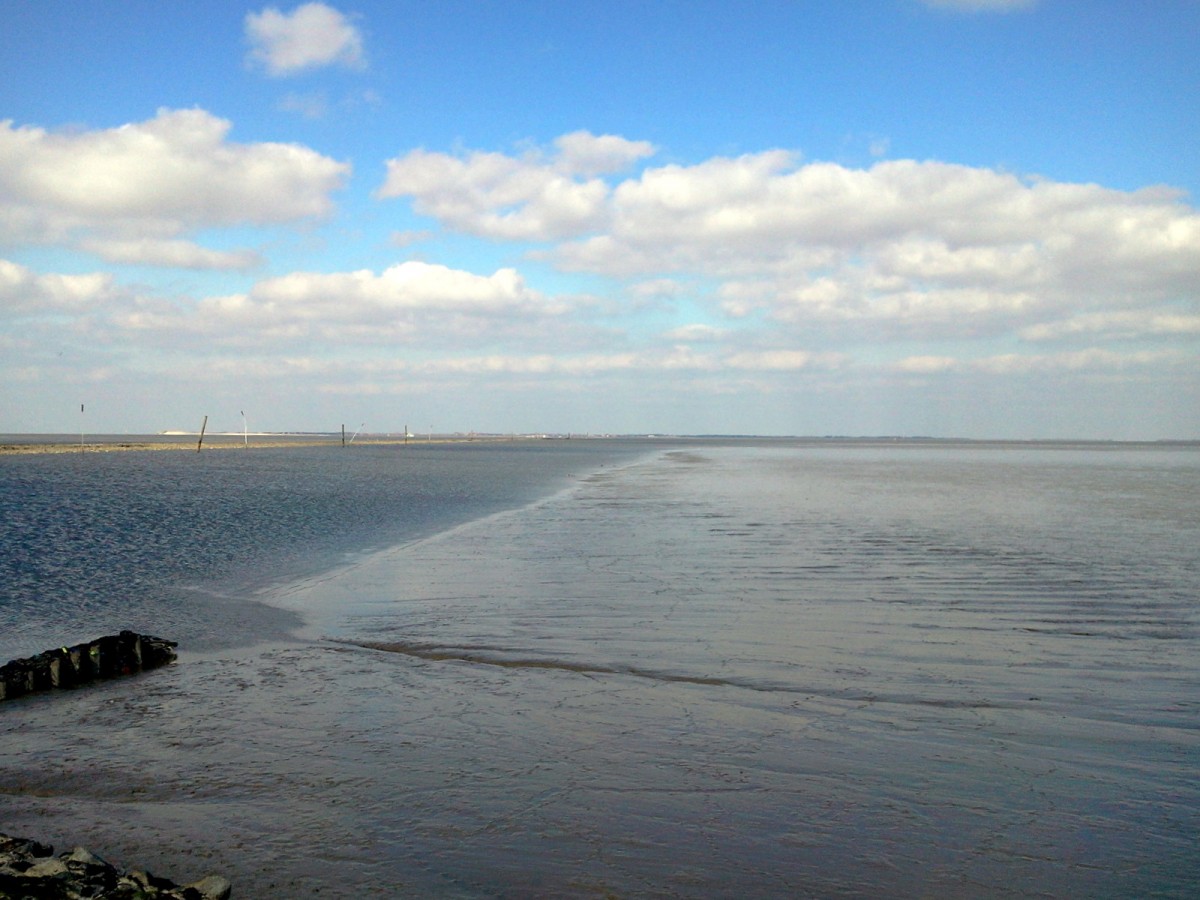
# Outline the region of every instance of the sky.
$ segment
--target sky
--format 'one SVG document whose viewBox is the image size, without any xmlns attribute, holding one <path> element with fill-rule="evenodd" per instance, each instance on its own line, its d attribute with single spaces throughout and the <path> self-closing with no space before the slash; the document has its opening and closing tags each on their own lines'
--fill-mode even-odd
<svg viewBox="0 0 1200 900">
<path fill-rule="evenodd" d="M 893 435 L 1017 439 L 1196 439 L 1200 428 L 1200 0 L 721 0 L 510 0 L 340 0 L 304 3 L 0 0 L 0 433 L 142 433 L 209 430 L 629 434 Z"/>
</svg>

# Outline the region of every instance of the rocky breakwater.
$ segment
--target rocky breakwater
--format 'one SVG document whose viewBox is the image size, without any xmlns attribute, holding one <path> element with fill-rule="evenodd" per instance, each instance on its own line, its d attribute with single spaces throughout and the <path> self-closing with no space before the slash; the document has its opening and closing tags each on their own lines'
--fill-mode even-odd
<svg viewBox="0 0 1200 900">
<path fill-rule="evenodd" d="M 119 633 L 72 646 L 51 649 L 32 657 L 13 660 L 0 668 L 0 701 L 46 690 L 77 687 L 96 680 L 113 678 L 163 666 L 175 660 L 175 642 L 126 630 Z"/>
<path fill-rule="evenodd" d="M 125 873 L 81 847 L 55 857 L 52 847 L 35 841 L 0 834 L 0 897 L 18 900 L 73 900 L 87 898 L 98 900 L 215 900 L 225 900 L 231 896 L 231 883 L 219 876 L 208 876 L 192 884 L 181 885 L 138 869 Z"/>
</svg>

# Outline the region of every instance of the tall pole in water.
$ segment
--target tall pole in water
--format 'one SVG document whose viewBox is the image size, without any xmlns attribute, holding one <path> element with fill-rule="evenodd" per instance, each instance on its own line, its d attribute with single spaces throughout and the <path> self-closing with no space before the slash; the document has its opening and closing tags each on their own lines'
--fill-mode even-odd
<svg viewBox="0 0 1200 900">
<path fill-rule="evenodd" d="M 202 423 L 202 427 L 200 433 L 197 446 L 197 452 L 200 452 L 204 435 L 206 428 L 208 415 L 205 415 Z"/>
<path fill-rule="evenodd" d="M 80 448 L 81 454 L 84 450 L 84 422 L 83 418 L 84 410 L 84 404 L 82 402 L 80 408 L 81 415 L 80 432 Z"/>
<path fill-rule="evenodd" d="M 241 411 L 241 415 L 243 419 L 244 441 L 244 446 L 248 448 L 248 435 L 246 419 L 244 411 Z"/>
<path fill-rule="evenodd" d="M 344 422 L 341 426 L 341 442 L 343 447 L 346 447 L 345 428 Z"/>
</svg>

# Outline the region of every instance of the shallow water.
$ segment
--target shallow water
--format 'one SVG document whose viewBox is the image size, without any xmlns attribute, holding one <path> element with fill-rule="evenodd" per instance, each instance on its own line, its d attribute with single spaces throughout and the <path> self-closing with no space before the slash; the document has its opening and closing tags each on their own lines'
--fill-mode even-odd
<svg viewBox="0 0 1200 900">
<path fill-rule="evenodd" d="M 1200 455 L 1193 451 L 698 446 L 603 472 L 537 503 L 475 520 L 258 594 L 308 622 L 300 641 L 188 653 L 171 669 L 53 699 L 33 697 L 0 712 L 6 762 L 0 789 L 11 830 L 48 840 L 85 843 L 117 860 L 139 861 L 172 876 L 231 873 L 241 896 L 622 896 L 1193 896 L 1200 885 L 1200 704 L 1196 598 L 1200 595 Z"/>
<path fill-rule="evenodd" d="M 522 505 L 609 461 L 634 458 L 646 449 L 635 441 L 503 441 L 449 444 L 375 445 L 153 452 L 69 453 L 0 458 L 0 660 L 126 628 L 165 635 L 190 648 L 209 648 L 285 634 L 299 624 L 295 617 L 247 600 L 268 585 L 328 569 L 357 554 L 421 537 L 495 511 Z"/>
</svg>

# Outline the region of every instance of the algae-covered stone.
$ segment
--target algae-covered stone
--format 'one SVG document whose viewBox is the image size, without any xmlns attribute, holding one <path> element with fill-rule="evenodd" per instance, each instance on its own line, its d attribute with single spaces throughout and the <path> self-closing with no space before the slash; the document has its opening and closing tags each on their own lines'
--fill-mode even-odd
<svg viewBox="0 0 1200 900">
<path fill-rule="evenodd" d="M 86 897 L 95 900 L 228 900 L 232 891 L 230 881 L 213 874 L 185 887 L 139 869 L 125 875 L 101 858 L 81 847 L 55 858 L 51 847 L 37 842 L 0 834 L 0 898 L 37 898 L 41 900 L 79 900 Z"/>
<path fill-rule="evenodd" d="M 116 635 L 105 636 L 86 643 L 47 650 L 37 656 L 13 660 L 0 667 L 0 701 L 16 698 L 34 692 L 76 687 L 91 681 L 122 676 L 166 665 L 175 660 L 176 642 L 125 630 Z"/>
<path fill-rule="evenodd" d="M 203 900 L 227 900 L 231 896 L 232 886 L 228 880 L 220 876 L 210 875 L 185 887 L 184 891 L 195 890 Z"/>
</svg>

